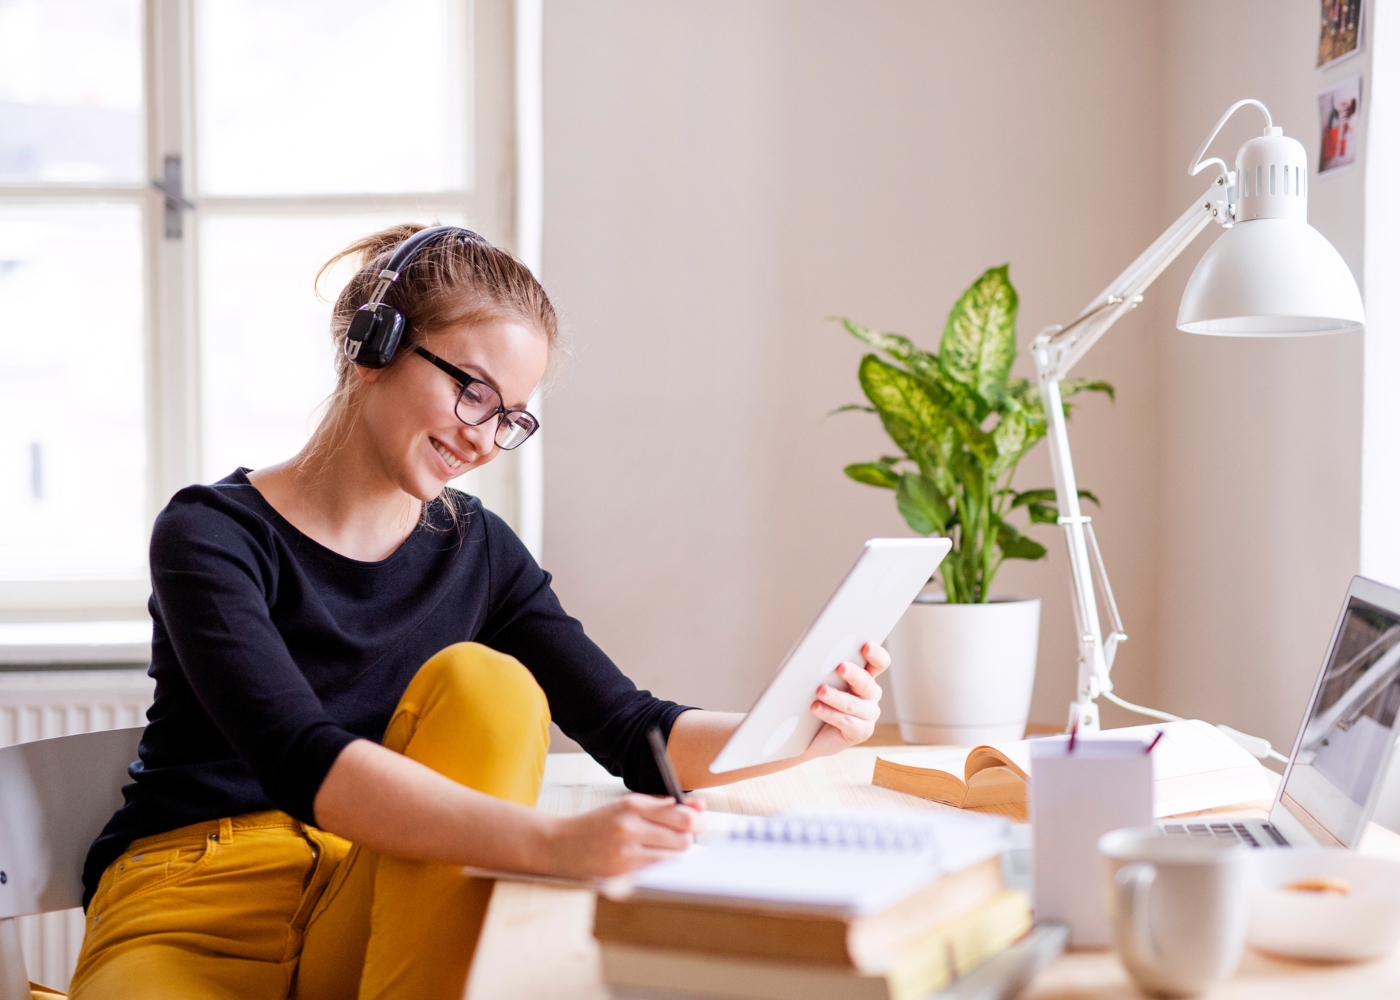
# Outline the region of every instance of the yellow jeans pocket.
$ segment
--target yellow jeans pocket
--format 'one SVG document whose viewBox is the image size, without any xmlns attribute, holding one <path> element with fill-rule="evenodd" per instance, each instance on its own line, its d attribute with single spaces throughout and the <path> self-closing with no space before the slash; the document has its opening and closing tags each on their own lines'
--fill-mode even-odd
<svg viewBox="0 0 1400 1000">
<path fill-rule="evenodd" d="M 170 885 L 191 873 L 205 861 L 218 845 L 213 839 L 201 835 L 153 845 L 150 849 L 130 850 L 107 868 L 102 877 L 89 907 L 89 916 L 93 917 L 158 887 Z"/>
<path fill-rule="evenodd" d="M 90 906 L 80 971 L 128 948 L 150 946 L 192 947 L 231 958 L 280 963 L 296 957 L 303 929 L 295 921 L 298 913 L 315 905 L 306 895 L 316 862 L 311 845 L 294 820 L 262 822 L 236 817 L 228 826 L 226 839 L 206 832 L 203 841 L 186 833 L 137 844 L 107 869 Z"/>
</svg>

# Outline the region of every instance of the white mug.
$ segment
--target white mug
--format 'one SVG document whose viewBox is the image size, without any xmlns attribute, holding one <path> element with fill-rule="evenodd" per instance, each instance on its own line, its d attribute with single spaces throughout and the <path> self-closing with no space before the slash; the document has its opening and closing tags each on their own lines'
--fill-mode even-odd
<svg viewBox="0 0 1400 1000">
<path fill-rule="evenodd" d="M 1243 845 L 1201 837 L 1167 836 L 1146 827 L 1116 830 L 1101 837 L 1098 847 L 1104 862 L 1106 904 L 1113 926 L 1116 947 L 1125 967 L 1143 991 L 1160 995 L 1181 996 L 1201 993 L 1212 984 L 1233 974 L 1238 966 L 1245 942 L 1251 881 L 1251 849 Z"/>
</svg>

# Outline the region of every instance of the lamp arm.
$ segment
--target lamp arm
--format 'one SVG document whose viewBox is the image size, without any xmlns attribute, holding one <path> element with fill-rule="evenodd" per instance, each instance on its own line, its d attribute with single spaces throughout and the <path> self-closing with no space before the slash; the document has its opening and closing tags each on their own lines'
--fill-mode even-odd
<svg viewBox="0 0 1400 1000">
<path fill-rule="evenodd" d="M 1047 327 L 1033 340 L 1032 349 L 1046 422 L 1060 524 L 1064 527 L 1070 560 L 1073 604 L 1079 645 L 1077 691 L 1070 713 L 1070 726 L 1087 732 L 1099 729 L 1097 697 L 1112 691 L 1110 673 L 1118 642 L 1126 640 L 1089 518 L 1082 512 L 1069 443 L 1060 384 L 1074 365 L 1121 317 L 1141 303 L 1143 293 L 1212 220 L 1231 225 L 1231 175 L 1221 172 L 1209 189 L 1068 325 Z M 1106 597 L 1113 628 L 1106 642 L 1100 620 L 1096 580 Z"/>
<path fill-rule="evenodd" d="M 1057 379 L 1065 378 L 1074 365 L 1121 317 L 1141 303 L 1143 294 L 1158 277 L 1212 220 L 1228 226 L 1233 224 L 1230 207 L 1233 201 L 1232 176 L 1222 172 L 1198 199 L 1067 325 L 1046 327 L 1034 340 L 1033 351 L 1048 347 L 1049 372 Z M 1038 374 L 1043 372 L 1038 360 Z"/>
</svg>

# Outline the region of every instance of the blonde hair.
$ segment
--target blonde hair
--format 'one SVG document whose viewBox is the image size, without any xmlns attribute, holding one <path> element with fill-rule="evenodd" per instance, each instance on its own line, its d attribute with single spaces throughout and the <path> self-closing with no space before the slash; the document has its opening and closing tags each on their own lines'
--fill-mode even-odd
<svg viewBox="0 0 1400 1000">
<path fill-rule="evenodd" d="M 546 336 L 552 359 L 559 336 L 559 321 L 549 298 L 530 270 L 510 253 L 464 231 L 439 237 L 420 248 L 383 298 L 406 318 L 403 339 L 390 365 L 396 364 L 429 334 L 449 327 L 510 318 L 534 327 Z M 368 300 L 381 272 L 394 252 L 405 240 L 426 227 L 416 224 L 400 224 L 360 238 L 327 261 L 316 274 L 317 288 L 328 271 L 346 259 L 357 263 L 357 270 L 340 292 L 333 307 L 330 332 L 335 347 L 336 383 L 310 447 L 311 457 L 325 458 L 338 451 L 347 439 L 359 401 L 360 381 L 353 377 L 354 363 L 342 351 L 345 334 L 357 309 Z"/>
</svg>

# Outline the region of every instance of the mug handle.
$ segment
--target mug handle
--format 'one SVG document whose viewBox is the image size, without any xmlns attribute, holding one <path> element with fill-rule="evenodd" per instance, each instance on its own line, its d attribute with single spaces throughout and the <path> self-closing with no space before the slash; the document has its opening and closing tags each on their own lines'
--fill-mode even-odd
<svg viewBox="0 0 1400 1000">
<path fill-rule="evenodd" d="M 1155 967 L 1158 963 L 1158 956 L 1151 934 L 1148 905 L 1151 887 L 1155 881 L 1157 870 L 1152 863 L 1140 862 L 1124 866 L 1115 875 L 1115 886 L 1119 913 L 1130 915 L 1131 933 L 1120 938 L 1120 945 L 1128 945 L 1135 953 L 1138 964 Z"/>
</svg>

